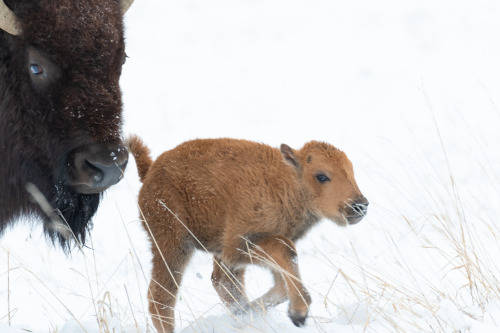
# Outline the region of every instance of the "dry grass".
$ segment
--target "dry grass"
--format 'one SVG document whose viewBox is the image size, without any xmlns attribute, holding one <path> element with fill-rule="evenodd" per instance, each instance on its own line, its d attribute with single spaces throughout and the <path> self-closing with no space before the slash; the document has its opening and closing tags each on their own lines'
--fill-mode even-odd
<svg viewBox="0 0 500 333">
<path fill-rule="evenodd" d="M 492 216 L 476 217 L 473 202 L 464 202 L 454 178 L 450 173 L 447 198 L 434 193 L 423 202 L 432 213 L 415 218 L 389 211 L 379 213 L 393 223 L 400 223 L 398 232 L 394 234 L 388 228 L 376 236 L 385 239 L 382 252 L 389 255 L 383 259 L 385 266 L 374 263 L 367 250 L 355 244 L 356 236 L 347 231 L 351 253 L 316 252 L 314 256 L 321 264 L 338 273 L 331 276 L 328 285 L 322 285 L 318 288 L 305 281 L 313 296 L 313 306 L 308 325 L 318 331 L 328 331 L 328 324 L 337 323 L 361 327 L 367 332 L 378 332 L 381 328 L 388 332 L 447 332 L 467 330 L 472 321 L 481 321 L 490 303 L 500 301 L 500 271 L 495 259 L 500 253 L 498 228 Z M 128 290 L 144 286 L 148 279 L 148 274 L 142 266 L 142 260 L 135 251 L 133 237 L 129 235 L 130 252 L 120 263 L 113 263 L 117 271 L 126 262 L 133 263 L 136 285 L 123 285 L 127 298 L 127 304 L 121 304 L 106 287 L 109 281 L 101 281 L 93 252 L 85 255 L 84 272 L 77 272 L 88 281 L 87 288 L 91 297 L 87 302 L 92 310 L 99 332 L 153 332 L 144 299 L 129 299 Z M 244 316 L 222 315 L 221 320 L 215 322 L 218 331 L 225 332 L 276 330 L 281 325 L 272 317 L 278 313 L 281 317 L 286 316 L 284 307 L 280 308 L 268 316 L 258 309 Z M 217 303 L 201 313 L 189 304 L 197 300 L 190 295 L 183 298 L 183 293 L 199 291 L 182 288 L 179 295 L 188 310 L 178 314 L 177 324 L 195 332 L 209 332 L 215 323 L 203 319 L 208 313 L 223 312 L 221 303 Z M 12 271 L 21 270 L 37 279 L 37 288 L 46 289 L 38 293 L 51 295 L 52 299 L 47 302 L 57 302 L 84 333 L 86 326 L 45 282 L 26 266 L 12 253 L 5 249 L 8 260 L 8 291 L 12 289 L 10 277 Z M 10 292 L 8 292 L 8 308 L 7 319 L 9 324 L 17 309 L 11 309 Z M 298 257 L 301 263 L 308 260 L 307 254 Z M 343 293 L 350 302 L 339 302 Z M 59 328 L 55 324 L 50 332 L 58 332 Z M 391 270 L 383 270 L 379 267 L 388 267 L 390 262 Z M 416 257 L 423 259 L 416 263 L 412 260 Z M 325 267 L 315 267 L 319 271 L 325 271 Z M 427 263 L 429 268 L 422 267 L 423 263 Z M 456 314 L 448 313 L 456 308 Z M 307 245 L 307 241 L 298 248 Z"/>
<path fill-rule="evenodd" d="M 423 153 L 401 154 L 400 166 L 406 174 L 405 179 L 394 179 L 387 167 L 370 164 L 370 172 L 373 179 L 372 192 L 394 197 L 404 205 L 393 206 L 391 200 L 373 198 L 367 220 L 350 230 L 328 229 L 335 236 L 312 230 L 312 236 L 298 244 L 299 260 L 305 285 L 311 293 L 313 301 L 306 329 L 327 333 L 339 326 L 350 326 L 369 332 L 468 332 L 473 324 L 483 322 L 490 305 L 500 305 L 500 267 L 497 262 L 500 255 L 500 231 L 496 219 L 499 214 L 500 191 L 496 185 L 500 179 L 500 171 L 493 164 L 499 161 L 485 148 L 476 145 L 467 162 L 475 165 L 473 188 L 456 175 L 455 162 L 449 158 L 445 143 L 435 123 L 442 151 L 442 157 L 439 161 L 431 160 Z M 86 281 L 81 290 L 72 291 L 82 295 L 81 300 L 88 308 L 77 316 L 61 297 L 60 291 L 56 290 L 18 257 L 14 251 L 0 247 L 2 254 L 7 260 L 7 270 L 0 273 L 0 277 L 6 277 L 7 302 L 6 313 L 0 313 L 0 319 L 9 324 L 15 319 L 18 301 L 10 298 L 15 279 L 30 279 L 34 293 L 45 299 L 47 309 L 60 312 L 60 322 L 71 321 L 84 332 L 153 332 L 147 308 L 147 286 L 149 282 L 149 265 L 137 250 L 135 236 L 130 234 L 126 221 L 131 218 L 118 216 L 128 238 L 128 251 L 122 260 L 108 264 L 115 269 L 111 274 L 103 277 L 93 250 L 84 248 L 73 256 L 83 258 L 83 265 L 73 271 L 75 277 Z M 243 316 L 235 316 L 225 311 L 209 283 L 199 285 L 193 284 L 181 286 L 176 314 L 177 327 L 190 332 L 280 332 L 288 330 L 291 324 L 286 317 L 286 303 L 267 313 L 262 309 L 254 309 Z M 111 282 L 125 267 L 132 267 L 128 274 L 134 278 L 120 290 L 110 287 Z M 249 273 L 252 296 L 256 293 L 254 279 L 263 277 L 261 272 Z M 82 321 L 82 317 L 88 318 L 89 314 L 94 318 L 94 326 Z M 54 324 L 50 331 L 56 333 L 62 328 Z M 212 262 L 206 262 L 207 270 L 211 270 Z M 135 196 L 136 189 L 130 189 L 130 195 Z M 208 307 L 205 299 L 214 300 Z M 116 206 L 116 212 L 121 215 L 120 208 Z M 269 258 L 260 257 L 254 259 L 265 260 Z"/>
</svg>

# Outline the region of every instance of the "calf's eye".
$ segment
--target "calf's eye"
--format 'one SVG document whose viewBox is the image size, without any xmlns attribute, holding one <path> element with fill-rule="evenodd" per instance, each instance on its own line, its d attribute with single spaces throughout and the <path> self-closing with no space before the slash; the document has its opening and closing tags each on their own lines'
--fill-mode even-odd
<svg viewBox="0 0 500 333">
<path fill-rule="evenodd" d="M 321 183 L 326 183 L 324 182 L 330 181 L 330 178 L 323 174 L 317 174 L 316 177 L 317 181 Z"/>
</svg>

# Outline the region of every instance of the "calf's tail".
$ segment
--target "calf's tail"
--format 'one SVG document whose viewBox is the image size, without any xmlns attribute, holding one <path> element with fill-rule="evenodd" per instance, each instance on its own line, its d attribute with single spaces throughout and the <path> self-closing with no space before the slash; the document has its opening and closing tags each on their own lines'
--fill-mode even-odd
<svg viewBox="0 0 500 333">
<path fill-rule="evenodd" d="M 150 150 L 143 142 L 141 138 L 136 135 L 132 135 L 125 140 L 125 144 L 135 159 L 138 171 L 139 178 L 143 183 L 149 169 L 153 162 L 150 156 Z"/>
</svg>

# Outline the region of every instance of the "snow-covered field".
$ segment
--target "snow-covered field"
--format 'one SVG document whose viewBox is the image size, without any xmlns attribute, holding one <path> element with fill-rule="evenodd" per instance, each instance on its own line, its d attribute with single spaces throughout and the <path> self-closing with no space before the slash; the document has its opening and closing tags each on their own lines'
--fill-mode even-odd
<svg viewBox="0 0 500 333">
<path fill-rule="evenodd" d="M 277 147 L 282 142 L 296 148 L 312 139 L 328 141 L 346 152 L 354 164 L 358 184 L 370 203 L 368 217 L 355 227 L 340 228 L 325 220 L 297 245 L 302 277 L 314 299 L 305 328 L 296 328 L 288 318 L 286 302 L 265 314 L 235 318 L 225 310 L 210 283 L 212 263 L 209 254 L 197 253 L 186 272 L 176 310 L 177 332 L 500 332 L 500 108 L 500 2 L 496 0 L 383 0 L 379 1 L 291 0 L 137 0 L 126 15 L 128 57 L 121 80 L 125 107 L 125 133 L 138 133 L 152 149 L 154 157 L 190 138 L 233 137 L 264 142 Z M 151 268 L 149 246 L 139 221 L 136 199 L 140 187 L 134 161 L 130 162 L 123 181 L 107 192 L 97 215 L 89 247 L 68 257 L 45 241 L 39 228 L 20 223 L 0 238 L 0 332 L 151 332 L 146 293 Z M 257 297 L 270 286 L 270 273 L 254 267 L 247 272 L 248 294 Z"/>
</svg>

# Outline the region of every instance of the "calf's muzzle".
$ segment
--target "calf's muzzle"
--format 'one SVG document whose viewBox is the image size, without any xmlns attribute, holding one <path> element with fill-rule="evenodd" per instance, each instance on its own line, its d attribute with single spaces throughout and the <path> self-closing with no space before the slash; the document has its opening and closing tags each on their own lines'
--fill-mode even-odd
<svg viewBox="0 0 500 333">
<path fill-rule="evenodd" d="M 350 203 L 349 203 L 347 207 L 347 211 L 345 217 L 349 223 L 350 224 L 355 224 L 359 222 L 366 216 L 369 203 L 367 199 L 362 195 Z"/>
</svg>

